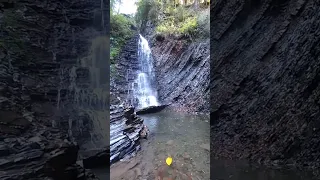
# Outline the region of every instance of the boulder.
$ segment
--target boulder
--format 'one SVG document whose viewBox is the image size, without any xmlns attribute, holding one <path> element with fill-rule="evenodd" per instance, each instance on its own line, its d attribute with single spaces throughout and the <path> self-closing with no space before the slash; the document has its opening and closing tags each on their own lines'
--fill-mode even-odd
<svg viewBox="0 0 320 180">
<path fill-rule="evenodd" d="M 124 117 L 128 119 L 130 119 L 132 114 L 134 114 L 134 107 L 130 107 L 124 110 Z"/>
<path fill-rule="evenodd" d="M 161 111 L 169 105 L 161 105 L 159 106 L 152 106 L 138 110 L 137 110 L 136 114 L 138 115 L 147 114 L 156 113 Z"/>
<path fill-rule="evenodd" d="M 109 148 L 106 148 L 102 150 L 93 150 L 86 153 L 91 154 L 84 158 L 83 159 L 83 164 L 84 168 L 90 168 L 88 169 L 104 167 L 109 167 L 110 165 L 110 160 L 109 162 L 110 156 L 110 152 Z"/>
</svg>

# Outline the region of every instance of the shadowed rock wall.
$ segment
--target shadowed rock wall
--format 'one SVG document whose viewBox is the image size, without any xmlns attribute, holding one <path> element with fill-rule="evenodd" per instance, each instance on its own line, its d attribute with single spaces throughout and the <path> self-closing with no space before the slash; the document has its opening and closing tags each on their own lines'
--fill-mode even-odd
<svg viewBox="0 0 320 180">
<path fill-rule="evenodd" d="M 58 1 L 49 0 L 45 1 L 25 0 L 13 1 L 0 1 L 1 10 L 0 15 L 0 126 L 1 151 L 7 152 L 2 155 L 0 171 L 8 173 L 1 174 L 0 179 L 10 179 L 33 178 L 57 175 L 59 179 L 68 179 L 83 178 L 84 172 L 76 163 L 79 147 L 68 141 L 76 140 L 81 146 L 87 141 L 92 142 L 100 132 L 96 134 L 94 128 L 99 122 L 92 110 L 110 109 L 103 92 L 96 92 L 94 88 L 99 85 L 103 86 L 109 84 L 109 78 L 97 78 L 101 71 L 94 71 L 97 66 L 106 68 L 104 72 L 108 75 L 107 63 L 109 52 L 105 45 L 108 40 L 106 35 L 109 25 L 109 2 L 104 1 L 84 0 Z M 104 117 L 103 121 L 107 123 L 108 119 L 104 116 L 99 117 Z M 27 168 L 21 173 L 21 166 Z"/>
<path fill-rule="evenodd" d="M 210 93 L 209 89 L 210 67 L 210 44 L 209 39 L 196 42 L 188 42 L 187 40 L 171 38 L 157 37 L 159 38 L 152 39 L 152 50 L 156 72 L 158 93 L 160 101 L 165 104 L 171 104 L 177 110 L 191 112 L 209 112 L 210 107 L 209 100 Z"/>
<path fill-rule="evenodd" d="M 211 10 L 211 24 L 212 28 L 211 35 L 212 53 L 211 68 L 211 134 L 212 152 L 215 157 L 248 158 L 255 161 L 280 163 L 319 166 L 320 160 L 320 135 L 319 126 L 320 108 L 319 104 L 320 96 L 320 60 L 319 56 L 320 30 L 320 6 L 319 1 L 313 0 L 248 0 L 238 1 L 234 0 L 228 1 L 218 0 Z"/>
</svg>

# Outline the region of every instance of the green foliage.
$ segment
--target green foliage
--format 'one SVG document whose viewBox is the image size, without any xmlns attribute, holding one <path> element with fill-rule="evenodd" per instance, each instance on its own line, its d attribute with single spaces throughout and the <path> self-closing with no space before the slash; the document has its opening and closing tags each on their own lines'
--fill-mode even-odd
<svg viewBox="0 0 320 180">
<path fill-rule="evenodd" d="M 171 34 L 186 35 L 190 35 L 194 34 L 198 26 L 197 19 L 197 17 L 193 15 L 192 11 L 182 6 L 180 6 L 176 8 L 168 7 L 166 11 L 167 17 L 162 20 L 158 25 L 156 28 L 156 33 L 168 35 Z"/>
<path fill-rule="evenodd" d="M 110 53 L 111 63 L 114 64 L 115 62 L 116 57 L 119 55 L 121 49 L 120 49 L 119 45 L 117 46 L 115 46 L 111 47 Z"/>
<path fill-rule="evenodd" d="M 199 13 L 197 17 L 198 29 L 199 33 L 203 34 L 201 35 L 205 37 L 211 36 L 210 35 L 210 10 L 209 8 L 203 11 L 204 12 Z"/>
<path fill-rule="evenodd" d="M 184 34 L 192 34 L 196 31 L 198 23 L 197 25 L 197 18 L 195 17 L 191 17 L 189 18 L 188 18 L 184 21 L 182 23 L 179 27 L 178 30 L 179 33 Z"/>
<path fill-rule="evenodd" d="M 135 16 L 135 19 L 138 26 L 141 27 L 143 23 L 148 20 L 148 15 L 151 8 L 151 5 L 149 0 L 139 0 L 137 3 L 137 12 Z"/>
<path fill-rule="evenodd" d="M 185 8 L 183 6 L 179 6 L 179 7 L 173 10 L 174 14 L 173 14 L 175 18 L 176 22 L 176 23 L 183 22 L 187 17 L 191 16 L 189 11 Z"/>
<path fill-rule="evenodd" d="M 159 1 L 155 0 L 139 0 L 137 3 L 137 12 L 135 16 L 135 18 L 137 25 L 141 28 L 143 28 L 148 19 L 155 23 L 158 19 L 158 16 L 161 9 L 161 4 Z"/>
<path fill-rule="evenodd" d="M 133 20 L 121 14 L 111 14 L 110 19 L 111 30 L 110 32 L 111 36 L 110 40 L 110 48 L 111 46 L 110 53 L 110 57 L 111 63 L 115 63 L 115 60 L 116 58 L 119 54 L 125 42 L 133 36 L 133 31 L 131 28 L 131 27 L 133 24 Z"/>
<path fill-rule="evenodd" d="M 158 19 L 158 16 L 160 12 L 161 8 L 161 4 L 157 1 L 153 1 L 155 0 L 151 1 L 151 7 L 149 11 L 149 18 L 148 16 L 149 20 L 150 20 L 154 23 L 156 23 Z"/>
<path fill-rule="evenodd" d="M 198 3 L 203 1 L 198 0 L 197 4 L 195 0 L 182 0 L 184 1 L 176 0 L 139 0 L 137 4 L 138 7 L 136 17 L 136 22 L 141 25 L 139 29 L 145 29 L 144 25 L 148 20 L 153 22 L 154 25 L 156 25 L 156 33 L 166 35 L 180 35 L 201 36 L 206 35 L 207 37 L 210 30 L 209 25 L 209 20 L 207 14 L 209 11 L 209 6 L 202 6 L 208 1 L 204 1 L 200 7 Z M 205 15 L 202 14 L 206 11 Z M 205 33 L 201 32 L 205 30 Z"/>
<path fill-rule="evenodd" d="M 156 27 L 156 32 L 160 34 L 171 35 L 169 34 L 187 35 L 193 35 L 196 31 L 198 26 L 196 17 L 189 17 L 184 20 L 175 24 L 174 20 L 170 19 L 164 21 Z"/>
</svg>

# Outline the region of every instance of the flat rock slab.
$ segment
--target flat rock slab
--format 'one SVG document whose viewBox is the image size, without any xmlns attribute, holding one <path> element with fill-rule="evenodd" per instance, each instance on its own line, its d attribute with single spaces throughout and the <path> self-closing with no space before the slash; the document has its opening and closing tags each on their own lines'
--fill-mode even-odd
<svg viewBox="0 0 320 180">
<path fill-rule="evenodd" d="M 138 115 L 147 114 L 156 113 L 161 111 L 169 105 L 161 105 L 159 106 L 152 106 L 145 108 L 137 110 L 136 114 Z"/>
</svg>

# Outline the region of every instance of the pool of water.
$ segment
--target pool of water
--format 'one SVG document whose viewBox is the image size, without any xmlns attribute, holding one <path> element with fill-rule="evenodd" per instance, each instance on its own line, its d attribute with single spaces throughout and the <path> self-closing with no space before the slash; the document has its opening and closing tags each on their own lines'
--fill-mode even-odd
<svg viewBox="0 0 320 180">
<path fill-rule="evenodd" d="M 171 174 L 173 177 L 176 170 L 176 174 L 179 178 L 190 176 L 194 179 L 199 179 L 203 180 L 210 179 L 210 155 L 209 151 L 210 133 L 209 116 L 203 115 L 193 115 L 167 111 L 164 111 L 159 113 L 144 115 L 140 115 L 144 119 L 144 123 L 149 128 L 150 134 L 148 142 L 143 145 L 144 151 L 147 152 L 143 155 L 144 161 L 149 161 L 145 168 L 149 168 L 148 174 L 153 173 L 157 176 L 157 174 L 162 172 L 164 176 L 170 177 Z M 169 156 L 173 157 L 173 164 L 169 168 L 165 163 L 165 159 Z"/>
<path fill-rule="evenodd" d="M 195 115 L 185 114 L 174 112 L 164 111 L 159 113 L 144 115 L 140 115 L 144 120 L 144 124 L 148 126 L 150 133 L 148 140 L 141 140 L 142 149 L 135 158 L 130 160 L 130 162 L 120 162 L 120 165 L 111 168 L 111 180 L 153 180 L 160 176 L 178 180 L 190 180 L 189 176 L 193 180 L 209 180 L 211 174 L 211 179 L 216 180 L 307 180 L 312 180 L 314 179 L 309 172 L 303 172 L 294 170 L 278 169 L 272 169 L 261 166 L 252 166 L 246 162 L 238 162 L 227 160 L 213 160 L 210 167 L 210 155 L 209 151 L 210 133 L 209 116 L 203 115 Z M 101 180 L 106 179 L 110 175 L 102 170 L 94 171 Z M 169 156 L 173 157 L 173 163 L 170 167 L 165 164 L 165 159 Z"/>
</svg>

